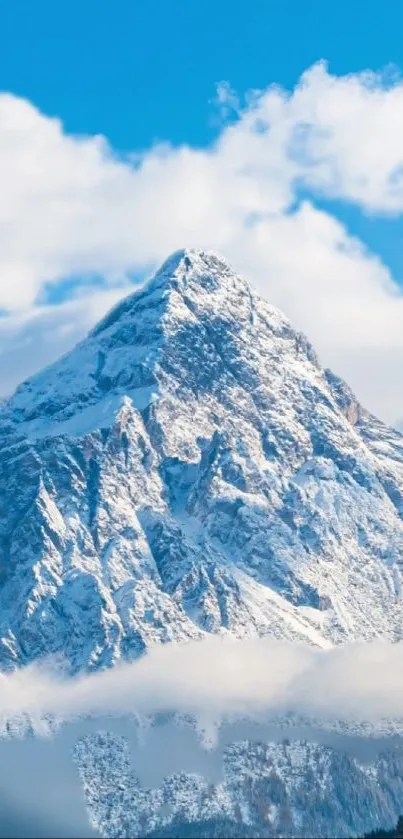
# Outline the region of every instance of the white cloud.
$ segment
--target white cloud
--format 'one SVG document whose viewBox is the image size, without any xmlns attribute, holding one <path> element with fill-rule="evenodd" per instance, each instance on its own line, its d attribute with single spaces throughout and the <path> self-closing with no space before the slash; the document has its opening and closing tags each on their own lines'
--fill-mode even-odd
<svg viewBox="0 0 403 839">
<path fill-rule="evenodd" d="M 235 90 L 231 86 L 228 81 L 220 81 L 216 86 L 216 96 L 211 100 L 211 104 L 217 109 L 218 114 L 222 120 L 226 120 L 240 113 L 240 100 Z"/>
<path fill-rule="evenodd" d="M 66 720 L 85 714 L 134 713 L 141 719 L 160 712 L 178 712 L 193 715 L 201 726 L 214 726 L 224 720 L 242 718 L 263 721 L 272 714 L 295 713 L 318 724 L 329 725 L 341 722 L 355 729 L 363 724 L 374 733 L 382 733 L 385 719 L 400 732 L 403 724 L 403 643 L 394 644 L 381 640 L 364 644 L 348 644 L 327 650 L 265 638 L 237 640 L 210 636 L 205 640 L 154 647 L 145 657 L 134 663 L 118 665 L 114 669 L 66 680 L 34 665 L 10 674 L 2 674 L 0 681 L 0 717 L 3 722 L 24 713 L 39 721 L 43 714 L 53 714 Z"/>
<path fill-rule="evenodd" d="M 321 63 L 308 70 L 291 94 L 273 86 L 249 98 L 242 111 L 230 86 L 220 84 L 217 104 L 236 113 L 235 121 L 223 127 L 214 147 L 206 150 L 161 145 L 123 159 L 116 156 L 103 137 L 73 137 L 66 135 L 60 122 L 42 115 L 30 104 L 9 94 L 0 96 L 0 303 L 12 320 L 0 322 L 3 362 L 12 355 L 12 375 L 1 385 L 3 394 L 15 382 L 68 347 L 69 337 L 60 327 L 71 328 L 71 343 L 82 335 L 93 316 L 96 297 L 92 294 L 86 316 L 83 301 L 62 309 L 37 307 L 46 287 L 62 282 L 64 278 L 102 274 L 113 295 L 134 271 L 146 275 L 174 249 L 186 246 L 216 249 L 234 263 L 274 305 L 279 305 L 312 339 L 324 362 L 346 378 L 367 406 L 389 421 L 403 414 L 400 373 L 403 356 L 403 300 L 387 268 L 330 215 L 314 206 L 315 192 L 357 203 L 367 212 L 403 212 L 403 82 L 369 73 L 334 78 Z M 57 327 L 50 342 L 34 340 L 37 325 L 50 323 L 53 316 Z M 311 201 L 294 207 L 300 185 L 311 191 Z M 16 351 L 16 341 L 28 338 L 33 352 Z M 97 302 L 100 313 L 108 298 L 103 292 Z M 17 331 L 18 317 L 23 320 L 22 332 Z"/>
<path fill-rule="evenodd" d="M 0 397 L 5 397 L 11 394 L 24 377 L 29 376 L 66 352 L 84 336 L 95 322 L 125 294 L 130 291 L 130 287 L 126 286 L 118 289 L 112 289 L 101 292 L 94 292 L 56 306 L 37 306 L 28 311 L 14 313 L 7 317 L 0 318 L 0 358 L 1 364 Z"/>
</svg>

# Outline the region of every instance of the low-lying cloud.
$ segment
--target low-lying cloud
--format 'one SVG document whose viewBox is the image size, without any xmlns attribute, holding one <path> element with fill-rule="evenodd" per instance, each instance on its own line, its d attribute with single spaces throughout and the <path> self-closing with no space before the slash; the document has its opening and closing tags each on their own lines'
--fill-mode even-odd
<svg viewBox="0 0 403 839">
<path fill-rule="evenodd" d="M 385 719 L 395 724 L 398 731 L 403 715 L 403 643 L 394 644 L 379 640 L 365 644 L 348 644 L 328 650 L 319 650 L 309 646 L 267 639 L 248 639 L 237 641 L 232 639 L 212 637 L 200 641 L 156 647 L 137 662 L 119 665 L 109 671 L 69 678 L 35 665 L 0 677 L 0 716 L 5 720 L 25 714 L 38 722 L 47 714 L 66 720 L 85 715 L 134 714 L 143 719 L 155 714 L 174 712 L 190 715 L 198 720 L 202 729 L 228 719 L 247 718 L 261 721 L 273 715 L 296 714 L 317 722 L 336 721 L 369 724 L 376 731 Z"/>
</svg>

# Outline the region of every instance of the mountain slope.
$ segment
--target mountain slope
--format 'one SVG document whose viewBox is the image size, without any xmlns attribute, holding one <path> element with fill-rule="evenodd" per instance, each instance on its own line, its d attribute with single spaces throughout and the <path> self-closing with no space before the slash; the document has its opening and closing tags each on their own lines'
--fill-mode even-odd
<svg viewBox="0 0 403 839">
<path fill-rule="evenodd" d="M 132 768 L 128 746 L 125 740 L 104 732 L 82 738 L 77 744 L 75 754 L 92 825 L 102 836 L 111 837 L 202 837 L 289 837 L 348 837 L 364 834 L 375 827 L 392 827 L 398 819 L 403 798 L 402 770 L 403 756 L 402 749 L 379 754 L 371 763 L 363 764 L 353 757 L 330 747 L 298 740 L 273 743 L 241 741 L 228 747 L 222 757 L 222 778 L 215 783 L 199 774 L 183 772 L 167 776 L 159 787 L 150 788 L 142 787 Z"/>
<path fill-rule="evenodd" d="M 117 306 L 73 351 L 19 387 L 0 413 L 0 666 L 11 667 L 48 653 L 64 651 L 73 671 L 112 664 L 121 657 L 137 657 L 150 643 L 195 637 L 207 632 L 229 632 L 239 636 L 256 633 L 303 640 L 322 647 L 348 639 L 402 638 L 403 438 L 363 410 L 345 384 L 321 366 L 309 342 L 214 254 L 184 250 L 170 257 L 150 283 Z"/>
</svg>

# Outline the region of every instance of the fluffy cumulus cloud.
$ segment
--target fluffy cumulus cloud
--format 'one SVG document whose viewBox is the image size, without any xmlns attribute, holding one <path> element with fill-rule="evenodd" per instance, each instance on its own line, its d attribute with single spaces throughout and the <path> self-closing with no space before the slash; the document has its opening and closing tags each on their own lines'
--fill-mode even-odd
<svg viewBox="0 0 403 839">
<path fill-rule="evenodd" d="M 36 366 L 48 361 L 84 333 L 91 321 L 136 278 L 148 275 L 171 251 L 184 246 L 216 249 L 229 260 L 273 303 L 281 307 L 299 328 L 305 329 L 325 362 L 346 378 L 367 406 L 391 422 L 403 413 L 400 371 L 403 358 L 403 299 L 387 267 L 329 213 L 318 207 L 317 199 L 329 198 L 354 203 L 367 213 L 397 215 L 403 212 L 403 82 L 391 74 L 367 74 L 333 77 L 322 63 L 308 70 L 291 93 L 274 86 L 250 95 L 243 107 L 228 84 L 219 85 L 216 103 L 224 119 L 215 144 L 207 149 L 161 145 L 123 157 L 114 152 L 103 137 L 74 137 L 66 134 L 61 123 L 42 114 L 29 103 L 6 93 L 0 97 L 0 303 L 0 350 L 10 363 L 1 389 L 8 391 Z M 68 278 L 76 280 L 74 298 L 61 305 L 49 305 Z M 102 290 L 97 293 L 93 279 L 102 276 Z M 33 352 L 24 353 L 24 341 L 29 343 Z"/>
</svg>

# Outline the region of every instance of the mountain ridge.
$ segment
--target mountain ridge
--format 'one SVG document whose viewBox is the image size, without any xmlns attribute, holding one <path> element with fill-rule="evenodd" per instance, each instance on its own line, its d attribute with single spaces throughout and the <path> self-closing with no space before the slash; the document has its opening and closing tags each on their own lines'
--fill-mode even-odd
<svg viewBox="0 0 403 839">
<path fill-rule="evenodd" d="M 401 637 L 401 598 L 403 534 L 403 437 L 363 410 L 343 380 L 323 368 L 308 340 L 279 312 L 261 298 L 223 260 L 208 252 L 183 250 L 168 259 L 150 282 L 119 304 L 71 352 L 21 385 L 0 413 L 0 487 L 2 491 L 0 537 L 0 666 L 13 667 L 63 650 L 73 672 L 111 665 L 121 658 L 138 657 L 151 643 L 200 637 L 205 633 L 264 634 L 326 646 L 343 641 Z"/>
</svg>

